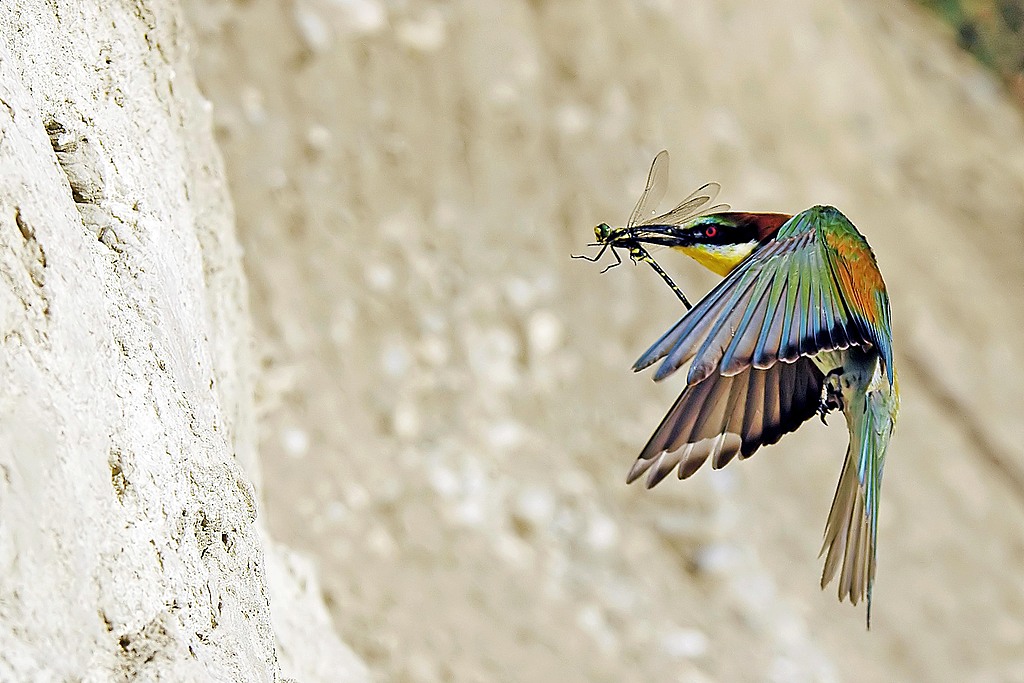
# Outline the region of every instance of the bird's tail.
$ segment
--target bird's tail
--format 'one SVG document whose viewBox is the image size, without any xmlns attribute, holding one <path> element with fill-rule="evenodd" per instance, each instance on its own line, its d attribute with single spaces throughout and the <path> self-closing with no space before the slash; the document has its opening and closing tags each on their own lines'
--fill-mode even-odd
<svg viewBox="0 0 1024 683">
<path fill-rule="evenodd" d="M 860 411 L 854 406 L 847 406 L 847 416 L 851 439 L 826 526 L 821 554 L 826 554 L 820 587 L 824 588 L 839 574 L 838 596 L 841 601 L 847 598 L 855 605 L 864 598 L 867 602 L 867 625 L 870 629 L 872 587 L 875 575 L 878 507 L 883 464 L 895 417 L 889 398 L 880 391 L 867 391 Z"/>
</svg>

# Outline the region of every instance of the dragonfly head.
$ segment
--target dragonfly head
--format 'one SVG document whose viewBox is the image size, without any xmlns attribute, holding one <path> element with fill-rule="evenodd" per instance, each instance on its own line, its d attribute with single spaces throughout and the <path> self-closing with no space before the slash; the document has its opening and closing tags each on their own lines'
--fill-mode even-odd
<svg viewBox="0 0 1024 683">
<path fill-rule="evenodd" d="M 614 230 L 613 228 L 606 223 L 601 223 L 594 228 L 594 231 L 598 244 L 605 244 L 608 240 Z"/>
</svg>

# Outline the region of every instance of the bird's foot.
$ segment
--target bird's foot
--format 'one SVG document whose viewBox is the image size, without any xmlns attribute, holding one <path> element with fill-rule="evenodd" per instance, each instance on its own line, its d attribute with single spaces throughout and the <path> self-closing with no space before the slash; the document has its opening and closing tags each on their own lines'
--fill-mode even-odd
<svg viewBox="0 0 1024 683">
<path fill-rule="evenodd" d="M 830 413 L 837 410 L 844 410 L 845 407 L 840 383 L 838 379 L 843 373 L 843 368 L 836 368 L 829 372 L 825 377 L 822 390 L 822 394 L 817 411 L 822 423 L 827 425 L 826 416 Z"/>
<path fill-rule="evenodd" d="M 827 425 L 826 416 L 834 411 L 842 409 L 842 405 L 841 398 L 837 401 L 833 395 L 821 398 L 817 409 L 817 413 L 822 423 Z"/>
</svg>

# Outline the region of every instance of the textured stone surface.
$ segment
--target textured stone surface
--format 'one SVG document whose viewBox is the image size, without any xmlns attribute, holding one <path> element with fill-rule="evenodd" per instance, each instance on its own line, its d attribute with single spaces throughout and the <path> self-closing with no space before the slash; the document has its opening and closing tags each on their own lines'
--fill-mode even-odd
<svg viewBox="0 0 1024 683">
<path fill-rule="evenodd" d="M 195 88 L 179 8 L 167 3 L 56 2 L 17 0 L 0 4 L 0 681 L 105 681 L 152 680 L 272 681 L 281 675 L 272 625 L 323 624 L 322 608 L 290 551 L 273 545 L 266 564 L 257 515 L 255 434 L 252 397 L 252 355 L 244 278 L 219 154 L 211 136 L 209 106 Z M 284 675 L 317 669 L 295 657 L 320 652 L 325 660 L 348 665 L 318 680 L 361 680 L 358 666 L 329 630 L 309 627 L 282 635 L 281 642 L 311 641 L 282 659 Z M 270 600 L 275 593 L 284 596 L 271 613 Z"/>
</svg>

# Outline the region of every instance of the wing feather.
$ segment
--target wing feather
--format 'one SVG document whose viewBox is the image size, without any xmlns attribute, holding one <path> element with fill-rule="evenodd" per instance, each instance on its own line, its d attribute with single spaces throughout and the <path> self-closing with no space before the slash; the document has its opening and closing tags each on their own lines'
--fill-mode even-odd
<svg viewBox="0 0 1024 683">
<path fill-rule="evenodd" d="M 709 377 L 716 371 L 729 343 L 735 339 L 739 332 L 736 317 L 728 313 L 721 315 L 694 356 L 701 361 L 692 363 L 687 378 L 687 384 L 695 384 Z M 726 311 L 745 311 L 749 309 L 758 283 L 757 279 L 751 278 L 749 284 L 735 296 L 731 298 Z M 665 362 L 655 375 L 656 379 L 671 359 L 676 368 L 673 352 L 666 357 Z"/>
<path fill-rule="evenodd" d="M 761 329 L 764 324 L 770 304 L 770 299 L 768 295 L 774 282 L 774 278 L 763 277 L 759 279 L 758 284 L 742 318 L 737 326 L 732 340 L 722 357 L 720 373 L 726 376 L 735 375 L 750 365 L 750 359 L 758 339 L 757 335 L 747 333 L 750 328 Z"/>
<path fill-rule="evenodd" d="M 774 442 L 779 439 L 775 429 L 781 420 L 780 391 L 780 371 L 769 372 L 765 379 L 763 418 L 762 438 L 766 441 Z"/>
<path fill-rule="evenodd" d="M 731 288 L 722 287 L 727 281 L 723 281 L 697 303 L 691 311 L 699 311 L 698 315 L 687 315 L 682 318 L 649 348 L 634 364 L 633 371 L 640 371 L 652 365 L 666 356 L 666 354 L 676 346 L 678 341 L 685 338 L 694 338 L 694 351 L 701 342 L 720 312 L 724 309 L 723 297 L 732 294 Z"/>
<path fill-rule="evenodd" d="M 752 273 L 738 281 L 735 287 L 730 288 L 727 295 L 719 297 L 707 313 L 694 322 L 691 330 L 680 340 L 676 341 L 664 357 L 662 364 L 655 373 L 654 379 L 658 381 L 669 375 L 690 359 L 701 356 L 707 346 L 706 342 L 713 337 L 729 320 L 731 311 L 736 310 L 737 305 L 756 282 L 756 275 Z M 695 384 L 712 372 L 717 365 L 717 358 L 693 363 L 689 372 L 688 384 Z"/>
<path fill-rule="evenodd" d="M 817 313 L 812 307 L 813 303 L 812 298 L 813 293 L 817 287 L 818 273 L 814 268 L 813 257 L 817 250 L 811 249 L 804 249 L 801 254 L 801 269 L 803 285 L 799 295 L 800 299 L 798 309 L 794 312 L 800 322 L 797 344 L 797 354 L 802 356 L 813 354 L 816 347 L 816 332 L 813 321 L 817 318 Z"/>
<path fill-rule="evenodd" d="M 774 357 L 770 357 L 768 350 L 777 348 L 781 335 L 782 317 L 777 315 L 780 304 L 783 300 L 788 282 L 788 277 L 781 271 L 777 271 L 772 276 L 772 287 L 765 316 L 751 358 L 751 364 L 757 369 L 766 369 L 774 363 Z"/>
<path fill-rule="evenodd" d="M 812 312 L 818 316 L 817 322 L 812 326 L 817 330 L 816 334 L 815 343 L 821 347 L 834 345 L 831 334 L 832 324 L 830 321 L 830 314 L 827 308 L 824 287 L 822 280 L 823 279 L 819 274 L 812 296 Z"/>
<path fill-rule="evenodd" d="M 743 439 L 741 451 L 741 458 L 749 457 L 763 441 L 763 396 L 766 372 L 751 368 L 746 371 L 749 375 L 741 432 Z"/>
<path fill-rule="evenodd" d="M 785 316 L 780 313 L 779 309 L 788 287 L 788 275 L 779 272 L 775 279 L 782 281 L 780 300 L 775 302 L 772 317 L 766 321 L 766 325 L 756 347 L 752 361 L 753 368 L 766 369 L 774 365 L 778 358 L 778 350 L 781 344 L 784 320 Z"/>
<path fill-rule="evenodd" d="M 723 443 L 714 452 L 711 466 L 715 469 L 720 469 L 730 462 L 740 451 L 743 443 L 742 434 L 742 427 L 745 418 L 746 400 L 748 394 L 752 389 L 753 377 L 749 383 L 739 382 L 731 382 L 732 388 L 729 398 L 729 403 L 726 409 L 726 417 L 721 438 Z M 725 438 L 726 434 L 740 435 L 741 438 L 731 443 L 729 448 L 725 448 Z"/>
<path fill-rule="evenodd" d="M 716 377 L 685 388 L 652 435 L 628 474 L 627 481 L 632 482 L 648 472 L 646 483 L 649 488 L 657 484 L 676 468 L 681 478 L 688 477 L 710 458 L 715 468 L 723 467 L 737 455 L 745 459 L 761 446 L 777 442 L 781 436 L 796 429 L 816 412 L 822 389 L 823 375 L 810 359 L 802 358 L 792 364 L 780 363 L 767 370 L 746 369 L 731 377 Z"/>
<path fill-rule="evenodd" d="M 799 340 L 796 335 L 800 332 L 796 314 L 798 310 L 798 305 L 802 275 L 800 267 L 800 254 L 795 254 L 789 261 L 786 268 L 788 275 L 788 283 L 782 317 L 783 323 L 780 342 L 777 353 L 777 359 L 788 362 L 795 360 L 799 355 Z"/>
<path fill-rule="evenodd" d="M 775 240 L 766 244 L 737 266 L 724 280 L 640 357 L 633 367 L 636 371 L 662 361 L 653 378 L 661 380 L 691 360 L 686 383 L 694 386 L 714 374 L 729 376 L 750 366 L 765 370 L 781 360 L 788 363 L 823 352 L 856 346 L 878 346 L 885 357 L 890 345 L 888 326 L 888 297 L 870 290 L 872 283 L 881 283 L 880 276 L 867 275 L 868 287 L 859 282 L 862 272 L 878 273 L 876 264 L 862 237 L 842 214 L 832 207 L 815 207 L 793 217 L 782 226 Z"/>
</svg>

